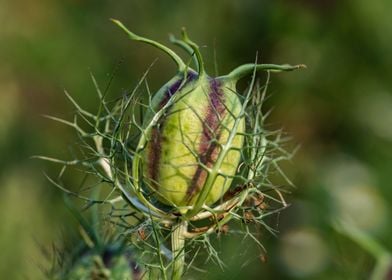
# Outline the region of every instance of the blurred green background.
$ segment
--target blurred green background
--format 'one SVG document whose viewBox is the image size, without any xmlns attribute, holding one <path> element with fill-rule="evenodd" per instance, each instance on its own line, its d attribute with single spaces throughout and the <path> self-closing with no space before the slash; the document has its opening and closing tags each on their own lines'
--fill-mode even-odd
<svg viewBox="0 0 392 280">
<path fill-rule="evenodd" d="M 129 41 L 108 19 L 117 17 L 135 32 L 168 44 L 168 32 L 178 34 L 181 27 L 186 26 L 191 37 L 202 46 L 209 73 L 214 74 L 214 47 L 216 51 L 219 73 L 223 74 L 240 64 L 254 61 L 257 52 L 264 63 L 305 63 L 309 69 L 273 75 L 266 109 L 274 107 L 270 122 L 273 127 L 282 127 L 293 137 L 292 145 L 301 144 L 299 152 L 284 168 L 297 187 L 287 199 L 293 206 L 268 222 L 280 231 L 277 238 L 264 231 L 262 241 L 268 252 L 266 261 L 262 262 L 257 252 L 239 240 L 224 237 L 220 250 L 228 264 L 224 272 L 213 265 L 207 266 L 208 275 L 192 274 L 191 279 L 369 279 L 377 261 L 367 249 L 335 229 L 333 220 L 347 219 L 386 251 L 392 250 L 391 200 L 392 196 L 392 23 L 392 0 L 365 1 L 287 0 L 164 1 L 42 0 L 0 0 L 0 256 L 0 279 L 42 279 L 38 265 L 46 263 L 39 249 L 40 244 L 47 246 L 58 239 L 62 230 L 70 224 L 70 216 L 63 205 L 61 193 L 46 181 L 41 171 L 58 173 L 58 166 L 29 159 L 35 153 L 70 159 L 70 148 L 76 137 L 73 131 L 41 117 L 43 113 L 71 119 L 73 109 L 62 93 L 65 87 L 85 108 L 95 111 L 98 103 L 89 74 L 92 70 L 101 86 L 107 84 L 111 74 L 117 69 L 110 93 L 116 96 L 135 86 L 141 75 L 155 58 L 159 58 L 148 78 L 151 89 L 156 90 L 174 74 L 175 67 L 169 59 L 153 48 Z"/>
</svg>

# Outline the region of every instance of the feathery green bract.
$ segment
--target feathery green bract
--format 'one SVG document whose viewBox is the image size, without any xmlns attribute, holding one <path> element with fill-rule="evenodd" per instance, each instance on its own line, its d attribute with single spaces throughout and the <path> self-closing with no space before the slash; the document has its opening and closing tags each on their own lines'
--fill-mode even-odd
<svg viewBox="0 0 392 280">
<path fill-rule="evenodd" d="M 114 231 L 103 233 L 103 227 L 99 226 L 103 223 L 94 224 L 86 220 L 69 200 L 65 200 L 68 207 L 78 222 L 80 233 L 78 237 L 66 238 L 61 242 L 64 244 L 57 244 L 51 257 L 53 258 L 53 267 L 47 272 L 49 279 L 77 280 L 104 279 L 111 280 L 140 280 L 146 275 L 141 266 L 137 263 L 135 255 L 129 245 L 123 237 Z M 98 218 L 97 208 L 93 208 L 93 217 Z"/>
</svg>

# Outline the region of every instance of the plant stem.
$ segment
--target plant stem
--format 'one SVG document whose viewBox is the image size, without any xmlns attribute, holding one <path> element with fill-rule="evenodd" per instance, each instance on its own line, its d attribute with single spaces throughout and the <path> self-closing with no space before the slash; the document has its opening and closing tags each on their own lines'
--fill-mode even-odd
<svg viewBox="0 0 392 280">
<path fill-rule="evenodd" d="M 185 252 L 184 248 L 185 242 L 185 238 L 184 234 L 187 230 L 187 221 L 179 221 L 178 223 L 173 226 L 173 230 L 171 236 L 172 249 L 173 257 L 173 264 L 172 279 L 175 280 L 180 280 L 184 270 L 185 260 Z"/>
<path fill-rule="evenodd" d="M 391 253 L 373 238 L 369 234 L 353 225 L 353 224 L 341 221 L 337 221 L 333 223 L 334 228 L 339 232 L 343 234 L 355 242 L 370 254 L 376 259 L 376 265 L 370 278 L 370 279 L 374 280 L 383 279 L 387 276 L 392 264 L 392 257 Z"/>
</svg>

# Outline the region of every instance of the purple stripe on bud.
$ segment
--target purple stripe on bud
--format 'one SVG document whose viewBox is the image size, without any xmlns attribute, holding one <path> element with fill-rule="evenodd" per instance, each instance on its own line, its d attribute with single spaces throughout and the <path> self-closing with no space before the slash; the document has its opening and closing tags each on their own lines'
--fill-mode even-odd
<svg viewBox="0 0 392 280">
<path fill-rule="evenodd" d="M 197 77 L 197 73 L 192 71 L 188 71 L 187 74 L 186 79 L 187 79 L 185 83 L 184 84 L 183 83 L 184 77 L 182 77 L 175 82 L 167 88 L 165 96 L 162 100 L 160 104 L 160 108 L 162 108 L 169 100 L 180 88 L 181 85 L 185 86 L 186 85 L 190 82 L 195 80 Z"/>
<path fill-rule="evenodd" d="M 220 138 L 222 129 L 221 125 L 221 121 L 226 113 L 224 102 L 225 102 L 225 98 L 223 90 L 221 88 L 221 83 L 215 79 L 211 79 L 210 82 L 209 104 L 203 123 L 203 130 L 198 150 L 199 162 L 208 167 L 212 166 L 216 160 L 219 152 L 218 142 Z M 190 201 L 197 191 L 201 190 L 206 180 L 208 173 L 201 165 L 199 165 L 190 183 L 190 185 L 187 191 L 187 200 Z"/>
</svg>

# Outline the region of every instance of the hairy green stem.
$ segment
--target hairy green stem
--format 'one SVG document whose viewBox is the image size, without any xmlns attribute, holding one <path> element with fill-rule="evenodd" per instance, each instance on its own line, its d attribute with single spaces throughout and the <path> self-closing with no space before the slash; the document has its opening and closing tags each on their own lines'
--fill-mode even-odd
<svg viewBox="0 0 392 280">
<path fill-rule="evenodd" d="M 175 280 L 180 280 L 184 271 L 185 259 L 185 248 L 184 250 L 185 242 L 185 233 L 187 232 L 187 228 L 188 224 L 187 221 L 180 221 L 175 225 L 173 226 L 173 230 L 171 236 L 172 249 L 173 257 L 173 262 L 172 279 Z"/>
<path fill-rule="evenodd" d="M 335 221 L 333 224 L 335 230 L 346 236 L 355 242 L 370 254 L 376 259 L 376 264 L 370 279 L 374 280 L 383 279 L 387 276 L 388 272 L 392 265 L 392 256 L 390 252 L 386 249 L 366 232 L 358 228 L 353 224 L 342 221 Z"/>
</svg>

